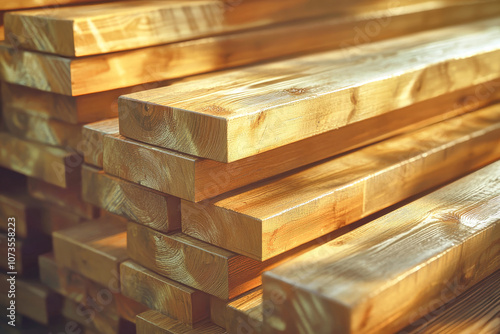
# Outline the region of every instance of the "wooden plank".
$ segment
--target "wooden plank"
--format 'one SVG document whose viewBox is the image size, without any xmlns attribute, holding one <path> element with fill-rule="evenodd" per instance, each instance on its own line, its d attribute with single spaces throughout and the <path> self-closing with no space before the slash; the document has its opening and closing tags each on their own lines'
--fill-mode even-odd
<svg viewBox="0 0 500 334">
<path fill-rule="evenodd" d="M 79 166 L 82 159 L 75 153 L 69 152 L 61 149 L 23 140 L 7 133 L 0 132 L 0 141 L 2 145 L 0 152 L 0 166 L 31 177 L 39 179 L 56 186 L 61 187 L 67 187 L 75 182 L 79 178 L 80 172 Z"/>
<path fill-rule="evenodd" d="M 405 329 L 400 334 L 419 333 L 425 334 L 436 333 L 450 334 L 455 333 L 493 333 L 497 332 L 499 328 L 498 317 L 500 310 L 500 271 L 497 271 L 469 289 L 458 297 L 451 297 L 451 301 L 441 307 L 419 319 Z"/>
<path fill-rule="evenodd" d="M 89 166 L 84 165 L 82 168 L 82 195 L 84 200 L 112 213 L 163 232 L 167 232 L 180 230 L 180 202 L 179 198 L 163 194 L 130 182 L 106 174 L 102 171 Z"/>
<path fill-rule="evenodd" d="M 153 230 L 142 225 L 129 222 L 127 229 L 127 251 L 131 259 L 148 269 L 173 280 L 225 300 L 229 300 L 261 285 L 261 274 L 266 270 L 273 268 L 286 261 L 320 245 L 317 239 L 264 262 L 254 260 L 198 240 L 181 233 L 166 234 Z M 334 232 L 323 237 L 328 240 L 351 229 L 352 225 Z"/>
<path fill-rule="evenodd" d="M 53 253 L 47 253 L 39 256 L 38 261 L 40 272 L 40 280 L 42 283 L 63 296 L 77 303 L 83 303 L 87 296 L 87 286 L 88 280 L 80 274 L 59 265 L 56 261 Z"/>
<path fill-rule="evenodd" d="M 209 322 L 204 323 L 195 328 L 191 328 L 165 315 L 153 310 L 149 310 L 137 316 L 137 334 L 210 334 L 221 334 L 226 333 L 224 329 Z"/>
<path fill-rule="evenodd" d="M 48 237 L 41 235 L 34 238 L 28 239 L 15 238 L 7 233 L 0 233 L 0 268 L 5 270 L 7 272 L 15 272 L 19 275 L 28 276 L 35 276 L 38 272 L 38 256 L 49 251 L 51 247 L 51 241 Z M 13 247 L 16 252 L 11 252 Z M 15 253 L 14 262 L 12 255 Z"/>
<path fill-rule="evenodd" d="M 231 302 L 227 306 L 226 325 L 225 327 L 229 333 L 262 333 L 263 317 L 263 305 L 262 296 L 263 292 L 261 288 L 259 288 L 242 296 Z M 268 312 L 273 311 L 271 307 L 266 311 Z"/>
<path fill-rule="evenodd" d="M 356 56 L 346 57 L 345 50 L 332 51 L 266 64 L 252 66 L 202 79 L 124 96 L 119 99 L 120 134 L 139 141 L 222 162 L 232 162 L 378 115 L 466 87 L 495 79 L 500 75 L 500 64 L 492 62 L 500 56 L 500 18 L 421 33 L 356 47 Z"/>
<path fill-rule="evenodd" d="M 210 296 L 210 321 L 216 325 L 220 326 L 218 327 L 226 328 L 226 308 L 228 301 L 212 296 Z"/>
<path fill-rule="evenodd" d="M 269 2 L 262 0 L 244 1 L 230 4 L 221 0 L 205 1 L 132 1 L 54 9 L 48 13 L 44 10 L 35 10 L 7 13 L 5 17 L 6 32 L 11 40 L 23 48 L 73 57 L 93 55 L 193 39 L 250 28 L 265 27 L 272 24 L 326 15 L 347 15 L 368 9 L 375 10 L 392 10 L 403 5 L 398 3 L 375 2 L 371 0 L 363 0 L 355 2 L 344 0 L 334 5 L 328 0 L 287 1 Z M 36 32 L 36 39 L 25 33 Z M 411 5 L 425 1 L 410 1 Z M 114 24 L 110 25 L 110 19 Z"/>
<path fill-rule="evenodd" d="M 57 120 L 40 117 L 16 108 L 9 106 L 4 106 L 2 111 L 5 124 L 8 131 L 16 136 L 25 140 L 28 140 L 43 144 L 59 147 L 71 151 L 75 151 L 80 154 L 83 146 L 82 131 L 82 126 L 71 124 Z"/>
<path fill-rule="evenodd" d="M 209 296 L 200 291 L 191 288 L 157 274 L 143 267 L 135 262 L 129 260 L 124 262 L 120 266 L 120 277 L 122 294 L 132 299 L 145 305 L 150 309 L 155 310 L 185 324 L 192 326 L 196 323 L 209 317 Z"/>
<path fill-rule="evenodd" d="M 336 17 L 274 26 L 257 30 L 245 31 L 227 35 L 199 39 L 116 53 L 79 58 L 70 58 L 14 49 L 5 44 L 0 47 L 0 71 L 5 81 L 60 94 L 76 96 L 136 85 L 180 78 L 188 76 L 290 55 L 334 48 L 341 48 L 345 50 L 347 45 L 364 43 L 407 34 L 407 33 L 467 22 L 476 19 L 490 17 L 500 12 L 500 5 L 495 0 L 485 0 L 478 3 L 470 4 L 445 2 L 438 6 L 409 6 L 400 12 L 396 12 L 386 9 L 380 12 L 362 12 L 348 20 Z M 369 26 L 374 17 L 383 21 L 390 17 L 390 25 L 382 29 L 367 39 L 360 38 L 357 27 Z M 362 49 L 355 45 L 350 52 L 363 54 Z M 344 58 L 347 51 L 338 51 Z"/>
<path fill-rule="evenodd" d="M 264 302 L 269 300 L 274 306 L 273 314 L 264 318 L 265 333 L 329 333 L 394 332 L 403 328 L 415 320 L 414 313 L 422 309 L 432 311 L 444 304 L 441 299 L 452 294 L 456 296 L 500 268 L 500 255 L 496 246 L 500 240 L 500 162 L 496 162 L 455 182 L 354 230 L 263 275 Z"/>
<path fill-rule="evenodd" d="M 117 118 L 113 118 L 96 122 L 83 126 L 82 133 L 83 139 L 85 143 L 84 154 L 84 159 L 85 163 L 101 168 L 103 168 L 103 141 L 105 136 L 111 134 L 118 134 L 119 132 Z"/>
<path fill-rule="evenodd" d="M 40 117 L 52 118 L 73 124 L 93 122 L 118 116 L 117 100 L 119 96 L 128 93 L 141 90 L 141 87 L 125 88 L 75 97 L 42 91 L 23 86 L 10 84 L 2 82 L 2 100 L 4 107 L 11 106 L 20 110 L 34 114 Z"/>
<path fill-rule="evenodd" d="M 76 214 L 72 211 L 68 211 L 69 208 L 64 208 L 57 205 L 52 204 L 48 203 L 44 203 L 42 214 L 41 223 L 41 231 L 47 235 L 51 236 L 53 232 L 71 227 L 80 224 L 87 219 Z"/>
<path fill-rule="evenodd" d="M 57 263 L 61 266 L 67 267 L 100 284 L 106 286 L 114 281 L 119 288 L 119 265 L 128 258 L 126 250 L 127 246 L 126 227 L 121 221 L 111 221 L 108 218 L 84 223 L 69 229 L 53 232 L 53 245 L 54 253 Z"/>
<path fill-rule="evenodd" d="M 82 200 L 82 193 L 81 180 L 71 185 L 71 187 L 61 188 L 31 177 L 28 181 L 28 189 L 31 196 L 40 200 L 62 207 L 71 208 L 71 212 L 82 217 L 90 219 L 98 217 L 100 211 L 96 207 Z M 79 179 L 81 176 L 81 168 L 79 168 Z"/>
<path fill-rule="evenodd" d="M 119 136 L 105 136 L 104 141 L 104 170 L 108 173 L 153 189 L 195 202 L 214 197 L 223 193 L 338 154 L 411 130 L 438 122 L 488 104 L 500 97 L 500 81 L 496 80 L 482 85 L 474 86 L 419 103 L 359 122 L 256 155 L 227 164 L 191 156 L 145 144 Z M 130 168 L 122 168 L 123 164 Z M 182 178 L 176 177 L 183 174 Z"/>
<path fill-rule="evenodd" d="M 40 215 L 42 211 L 40 203 L 27 195 L 25 189 L 22 191 L 17 191 L 14 189 L 8 189 L 10 191 L 0 192 L 0 230 L 7 232 L 9 229 L 9 222 L 15 221 L 15 231 L 17 237 L 24 238 L 40 233 L 41 229 Z"/>
<path fill-rule="evenodd" d="M 296 172 L 260 182 L 249 187 L 197 203 L 182 200 L 181 206 L 182 228 L 184 233 L 218 246 L 260 260 L 265 260 L 324 234 L 351 223 L 414 195 L 467 173 L 498 159 L 500 155 L 500 104 L 489 107 L 375 144 L 343 156 L 331 159 Z M 380 192 L 387 187 L 393 188 L 392 192 Z"/>
<path fill-rule="evenodd" d="M 4 11 L 11 10 L 17 10 L 27 8 L 46 7 L 42 9 L 39 9 L 39 11 L 45 10 L 45 14 L 50 14 L 54 8 L 64 5 L 69 5 L 81 3 L 85 3 L 110 1 L 111 0 L 24 0 L 20 1 L 16 0 L 3 0 L 0 4 L 0 10 Z"/>
<path fill-rule="evenodd" d="M 62 301 L 59 295 L 51 291 L 45 286 L 35 280 L 22 279 L 17 277 L 14 282 L 15 299 L 9 299 L 6 292 L 12 290 L 11 281 L 7 281 L 12 277 L 3 273 L 0 273 L 0 285 L 1 291 L 6 291 L 0 295 L 0 303 L 3 305 L 10 305 L 11 300 L 15 301 L 16 312 L 25 316 L 39 323 L 48 325 L 54 317 L 60 314 L 61 303 Z"/>
</svg>

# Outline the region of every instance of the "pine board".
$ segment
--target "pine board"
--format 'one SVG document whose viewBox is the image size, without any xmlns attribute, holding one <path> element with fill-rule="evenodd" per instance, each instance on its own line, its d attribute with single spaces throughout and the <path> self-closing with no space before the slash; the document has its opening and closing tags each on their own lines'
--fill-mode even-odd
<svg viewBox="0 0 500 334">
<path fill-rule="evenodd" d="M 261 288 L 259 288 L 234 300 L 227 305 L 226 325 L 225 327 L 229 333 L 253 333 L 257 334 L 262 332 L 263 316 L 263 307 L 262 296 L 263 292 Z M 268 305 L 267 312 L 272 312 L 272 306 Z"/>
<path fill-rule="evenodd" d="M 271 301 L 274 294 L 274 312 L 263 320 L 268 333 L 381 333 L 394 332 L 405 327 L 415 320 L 414 312 L 422 309 L 431 311 L 444 305 L 443 296 L 457 296 L 500 268 L 500 255 L 498 247 L 500 235 L 500 161 L 486 167 L 321 246 L 263 275 L 264 302 Z"/>
<path fill-rule="evenodd" d="M 403 132 L 420 128 L 475 109 L 488 104 L 500 97 L 500 80 L 464 89 L 403 108 L 312 137 L 247 158 L 226 164 L 206 159 L 198 158 L 135 141 L 121 136 L 106 136 L 103 140 L 104 159 L 103 168 L 108 173 L 144 186 L 194 202 L 198 202 L 275 175 L 378 141 Z M 184 175 L 180 179 L 177 175 Z"/>
<path fill-rule="evenodd" d="M 119 133 L 117 118 L 108 119 L 85 125 L 82 130 L 82 136 L 85 143 L 84 159 L 85 163 L 101 168 L 103 168 L 103 142 L 106 135 Z"/>
<path fill-rule="evenodd" d="M 4 132 L 0 132 L 0 141 L 2 144 L 0 151 L 0 166 L 24 175 L 39 179 L 56 186 L 65 188 L 72 184 L 79 178 L 80 172 L 79 164 L 82 159 L 75 153 L 69 152 L 61 149 L 23 140 Z"/>
<path fill-rule="evenodd" d="M 81 155 L 86 143 L 83 142 L 82 135 L 82 126 L 70 124 L 62 121 L 41 117 L 10 106 L 4 106 L 2 111 L 4 123 L 8 132 L 22 139 L 36 142 L 42 144 L 58 147 Z"/>
<path fill-rule="evenodd" d="M 214 37 L 210 37 L 128 51 L 78 58 L 69 58 L 30 51 L 16 50 L 7 45 L 0 45 L 0 71 L 5 81 L 46 91 L 71 96 L 77 96 L 148 83 L 152 83 L 254 63 L 260 61 L 301 53 L 336 48 L 343 48 L 338 52 L 346 56 L 345 46 L 354 42 L 366 43 L 366 39 L 358 38 L 356 27 L 368 25 L 375 17 L 381 20 L 391 18 L 390 25 L 367 40 L 375 41 L 413 32 L 466 22 L 476 19 L 490 17 L 500 12 L 500 6 L 497 1 L 487 0 L 478 4 L 452 5 L 450 1 L 437 6 L 410 6 L 400 13 L 388 10 L 372 13 L 361 12 L 346 23 L 346 19 L 335 18 L 298 22 Z M 349 52 L 364 53 L 356 44 Z"/>
<path fill-rule="evenodd" d="M 86 277 L 104 286 L 112 285 L 119 287 L 119 265 L 128 258 L 126 249 L 127 245 L 126 226 L 123 222 L 119 221 L 114 222 L 106 218 L 102 218 L 98 220 L 84 223 L 69 229 L 58 231 L 53 233 L 53 243 L 54 255 L 58 265 L 66 267 L 81 274 Z"/>
<path fill-rule="evenodd" d="M 346 50 L 332 51 L 244 68 L 198 80 L 123 96 L 119 100 L 120 134 L 139 141 L 189 154 L 222 162 L 232 162 L 316 135 L 451 92 L 495 79 L 500 75 L 500 64 L 495 61 L 500 55 L 500 19 L 492 19 L 464 25 L 441 29 L 359 46 L 355 56 L 346 57 Z"/>
<path fill-rule="evenodd" d="M 149 310 L 137 316 L 137 334 L 224 334 L 226 330 L 209 322 L 204 323 L 195 328 L 192 328 L 162 314 L 153 310 Z"/>
<path fill-rule="evenodd" d="M 184 233 L 218 246 L 258 260 L 265 260 L 338 228 L 347 225 L 393 204 L 481 167 L 500 158 L 500 104 L 492 106 L 372 145 L 337 158 L 333 158 L 301 170 L 257 183 L 241 190 L 232 192 L 198 203 L 183 200 L 181 205 L 182 229 Z M 388 192 L 379 191 L 389 187 L 394 190 Z"/>
<path fill-rule="evenodd" d="M 82 199 L 81 176 L 81 168 L 79 168 L 78 175 L 79 179 L 78 182 L 73 184 L 69 187 L 65 188 L 61 188 L 34 178 L 28 178 L 28 190 L 30 195 L 38 200 L 69 209 L 73 214 L 90 219 L 95 218 L 99 216 L 99 212 L 98 208 L 91 204 L 86 202 Z"/>
<path fill-rule="evenodd" d="M 124 180 L 106 174 L 102 171 L 83 164 L 82 171 L 82 192 L 83 200 L 107 211 L 144 225 L 159 231 L 166 232 L 180 230 L 180 200 L 173 196 L 162 194 L 158 192 Z"/>
<path fill-rule="evenodd" d="M 191 288 L 157 274 L 145 268 L 133 261 L 128 260 L 120 264 L 120 277 L 122 294 L 132 299 L 145 305 L 150 309 L 155 310 L 176 320 L 187 325 L 193 326 L 196 323 L 209 317 L 209 296 L 200 291 Z"/>
<path fill-rule="evenodd" d="M 51 118 L 74 124 L 95 122 L 101 120 L 118 116 L 117 98 L 121 95 L 140 90 L 140 87 L 126 88 L 102 92 L 74 97 L 42 91 L 23 86 L 10 84 L 2 82 L 2 101 L 4 108 L 9 106 L 45 118 Z"/>
<path fill-rule="evenodd" d="M 257 27 L 266 27 L 273 24 L 326 15 L 347 15 L 370 10 L 396 10 L 404 4 L 380 2 L 370 0 L 363 0 L 355 2 L 344 0 L 338 1 L 334 4 L 327 0 L 306 0 L 280 1 L 250 0 L 238 2 L 230 2 L 219 0 L 199 1 L 134 1 L 98 4 L 66 8 L 57 8 L 48 12 L 44 9 L 7 13 L 5 17 L 5 31 L 16 44 L 23 48 L 72 57 L 88 56 L 187 40 Z M 405 1 L 410 4 L 426 3 L 422 0 Z"/>
</svg>

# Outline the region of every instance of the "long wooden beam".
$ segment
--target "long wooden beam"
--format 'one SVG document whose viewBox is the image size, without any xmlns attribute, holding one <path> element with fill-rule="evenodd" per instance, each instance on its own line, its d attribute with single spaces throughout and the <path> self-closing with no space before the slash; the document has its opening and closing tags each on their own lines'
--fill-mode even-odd
<svg viewBox="0 0 500 334">
<path fill-rule="evenodd" d="M 159 231 L 166 232 L 180 230 L 180 202 L 179 198 L 163 194 L 130 182 L 106 174 L 102 171 L 89 166 L 84 165 L 82 168 L 82 195 L 84 200 L 114 214 L 121 216 Z"/>
<path fill-rule="evenodd" d="M 150 310 L 137 315 L 137 334 L 223 334 L 227 332 L 224 329 L 209 322 L 204 323 L 195 328 L 192 328 L 154 310 Z"/>
<path fill-rule="evenodd" d="M 312 137 L 247 158 L 226 164 L 207 159 L 199 158 L 135 141 L 121 136 L 106 136 L 103 140 L 103 168 L 108 173 L 158 191 L 196 202 L 217 196 L 226 192 L 353 149 L 408 131 L 420 128 L 475 109 L 488 104 L 500 97 L 500 81 L 496 80 L 464 89 L 405 107 L 397 110 Z M 111 129 L 118 132 L 118 123 Z M 125 164 L 130 168 L 122 168 Z M 182 179 L 176 175 L 183 175 Z"/>
<path fill-rule="evenodd" d="M 123 96 L 119 100 L 120 134 L 139 141 L 222 162 L 232 162 L 310 137 L 451 92 L 495 79 L 500 75 L 500 63 L 495 61 L 500 55 L 500 18 L 484 21 L 426 32 L 357 47 L 356 55 L 347 57 L 344 50 L 331 51 L 268 64 L 257 65 L 189 82 Z"/>
<path fill-rule="evenodd" d="M 0 132 L 0 141 L 2 145 L 0 152 L 0 166 L 7 168 L 24 175 L 39 179 L 59 187 L 68 187 L 76 182 L 80 176 L 80 166 L 82 159 L 76 152 L 70 152 L 62 149 L 20 139 L 11 134 Z"/>
<path fill-rule="evenodd" d="M 500 4 L 493 0 L 485 0 L 480 3 L 443 3 L 438 6 L 409 6 L 400 12 L 388 10 L 368 14 L 363 12 L 348 20 L 336 17 L 274 26 L 268 28 L 181 42 L 122 52 L 79 58 L 70 58 L 14 49 L 5 44 L 0 47 L 0 71 L 5 81 L 59 94 L 77 96 L 121 88 L 183 77 L 300 53 L 336 48 L 342 48 L 338 55 L 347 56 L 362 54 L 359 44 L 385 39 L 413 32 L 467 22 L 477 19 L 490 17 L 500 13 Z M 359 37 L 358 28 L 366 29 L 374 19 L 378 22 L 389 22 L 385 27 L 380 24 L 379 34 L 370 33 L 369 37 Z M 298 92 L 291 89 L 293 97 Z"/>
<path fill-rule="evenodd" d="M 118 121 L 116 118 L 112 118 L 88 124 L 83 127 L 82 131 L 82 135 L 84 143 L 83 151 L 85 164 L 86 163 L 103 169 L 103 147 L 104 137 L 107 135 L 119 133 L 118 125 Z"/>
<path fill-rule="evenodd" d="M 7 13 L 5 17 L 5 31 L 9 39 L 24 48 L 72 57 L 88 56 L 187 40 L 257 27 L 267 27 L 273 24 L 327 15 L 350 15 L 369 10 L 382 10 L 398 12 L 403 5 L 425 4 L 426 0 L 414 0 L 403 3 L 367 0 L 355 1 L 341 0 L 334 3 L 327 0 L 282 0 L 278 1 L 252 0 L 230 2 L 221 0 L 205 0 L 203 1 L 131 1 L 99 4 L 65 8 L 45 9 Z M 447 0 L 446 3 L 453 3 L 458 1 Z"/>
<path fill-rule="evenodd" d="M 120 271 L 121 291 L 123 295 L 143 304 L 149 308 L 157 311 L 187 325 L 191 326 L 209 317 L 209 295 L 157 274 L 143 267 L 139 264 L 133 261 L 127 260 L 120 265 Z"/>
<path fill-rule="evenodd" d="M 263 275 L 264 302 L 269 301 L 274 307 L 273 313 L 264 317 L 265 333 L 340 333 L 395 332 L 416 321 L 415 313 L 424 310 L 433 311 L 500 268 L 500 254 L 497 249 L 500 239 L 500 162 L 496 162 L 459 180 L 321 246 Z M 395 190 L 388 182 L 383 188 L 384 195 Z"/>
<path fill-rule="evenodd" d="M 197 203 L 183 200 L 181 206 L 182 228 L 184 233 L 218 246 L 260 260 L 265 260 L 324 234 L 351 223 L 423 191 L 465 174 L 500 158 L 500 103 L 480 110 L 378 143 L 340 157 L 331 159 L 296 172 L 260 182 L 248 187 Z M 390 192 L 380 190 L 391 188 Z"/>
<path fill-rule="evenodd" d="M 104 0 L 21 0 L 23 1 L 15 0 L 3 0 L 0 4 L 0 11 L 16 10 L 26 8 L 31 8 L 44 7 L 40 11 L 48 15 L 53 11 L 54 7 L 65 5 L 69 5 L 81 3 L 88 3 L 100 1 Z"/>
</svg>

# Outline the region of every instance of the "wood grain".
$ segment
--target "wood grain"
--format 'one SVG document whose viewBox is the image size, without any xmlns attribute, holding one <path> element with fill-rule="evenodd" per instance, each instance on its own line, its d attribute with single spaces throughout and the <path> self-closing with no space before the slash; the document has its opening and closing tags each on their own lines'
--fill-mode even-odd
<svg viewBox="0 0 500 334">
<path fill-rule="evenodd" d="M 38 256 L 49 251 L 51 247 L 51 241 L 49 237 L 42 235 L 28 239 L 14 238 L 16 240 L 12 240 L 12 236 L 9 237 L 7 233 L 0 233 L 0 268 L 6 272 L 17 272 L 18 277 L 20 275 L 27 277 L 28 276 L 34 277 L 38 272 Z M 12 253 L 15 253 L 15 269 L 10 268 L 9 258 Z M 13 252 L 10 248 L 15 248 L 15 252 Z"/>
<path fill-rule="evenodd" d="M 4 11 L 9 10 L 16 10 L 26 8 L 30 8 L 45 7 L 37 10 L 46 14 L 49 14 L 56 8 L 63 5 L 69 5 L 81 3 L 85 3 L 110 1 L 110 0 L 51 0 L 21 0 L 23 1 L 15 0 L 3 0 L 0 4 L 0 10 Z"/>
<path fill-rule="evenodd" d="M 42 284 L 34 280 L 22 279 L 17 277 L 15 281 L 15 300 L 16 312 L 36 321 L 36 322 L 47 325 L 51 322 L 55 316 L 59 315 L 62 302 L 61 297 Z M 0 297 L 0 303 L 3 305 L 10 305 L 10 299 L 7 298 L 7 291 L 9 291 L 10 286 L 10 282 L 6 280 L 11 277 L 3 273 L 0 273 L 0 287 L 3 292 Z"/>
<path fill-rule="evenodd" d="M 10 189 L 0 192 L 0 230 L 7 232 L 9 227 L 9 218 L 15 218 L 15 228 L 16 236 L 20 238 L 24 238 L 35 235 L 41 231 L 40 215 L 42 211 L 40 203 L 27 195 L 27 194 L 24 188 L 23 191 L 17 191 L 14 189 Z"/>
<path fill-rule="evenodd" d="M 322 243 L 318 240 L 314 240 L 264 262 L 254 260 L 231 252 L 201 241 L 180 233 L 165 234 L 129 221 L 127 231 L 127 251 L 131 259 L 145 267 L 161 275 L 224 300 L 232 299 L 260 285 L 262 273 L 287 261 L 316 247 Z M 352 226 L 328 234 L 321 239 L 330 240 L 334 237 L 350 230 Z"/>
<path fill-rule="evenodd" d="M 184 233 L 218 246 L 260 260 L 265 260 L 324 234 L 351 223 L 414 195 L 472 171 L 500 158 L 500 104 L 492 106 L 372 145 L 337 158 L 333 158 L 293 173 L 288 173 L 212 199 L 196 203 L 183 200 L 181 206 L 182 228 Z M 389 192 L 379 191 L 388 187 L 394 189 Z"/>
<path fill-rule="evenodd" d="M 500 311 L 500 271 L 497 271 L 489 276 L 466 291 L 466 292 L 449 302 L 441 308 L 434 311 L 421 318 L 397 334 L 422 333 L 441 333 L 445 334 L 458 333 L 496 333 L 500 328 L 499 318 L 498 315 Z"/>
<path fill-rule="evenodd" d="M 247 333 L 249 334 L 262 332 L 263 318 L 263 303 L 262 299 L 263 292 L 261 288 L 259 288 L 242 296 L 231 302 L 227 305 L 226 325 L 225 327 L 229 333 Z M 270 307 L 266 312 L 272 310 Z"/>
<path fill-rule="evenodd" d="M 411 130 L 435 123 L 489 104 L 500 97 L 500 81 L 496 80 L 480 85 L 470 87 L 418 103 L 334 130 L 240 160 L 228 164 L 191 156 L 145 144 L 120 136 L 106 136 L 103 144 L 105 153 L 103 165 L 105 172 L 156 190 L 195 202 L 214 197 L 223 193 L 338 154 Z"/>
<path fill-rule="evenodd" d="M 356 122 L 466 87 L 495 79 L 500 75 L 500 64 L 494 62 L 500 55 L 500 18 L 426 32 L 357 47 L 357 55 L 346 57 L 345 50 L 325 52 L 267 64 L 252 66 L 202 79 L 124 96 L 119 99 L 120 134 L 139 141 L 222 162 L 232 162 Z"/>
<path fill-rule="evenodd" d="M 82 146 L 82 126 L 70 124 L 62 121 L 40 117 L 10 106 L 4 106 L 2 111 L 3 117 L 7 130 L 11 133 L 20 138 L 43 144 L 59 147 L 72 152 L 74 151 L 81 155 L 80 147 Z"/>
<path fill-rule="evenodd" d="M 34 178 L 29 178 L 28 183 L 28 190 L 30 195 L 35 198 L 58 206 L 70 209 L 72 213 L 88 219 L 97 218 L 99 215 L 99 209 L 93 205 L 86 202 L 82 199 L 82 195 L 81 180 L 66 188 L 61 188 L 39 180 Z M 79 178 L 81 175 L 81 168 L 79 168 Z"/>
<path fill-rule="evenodd" d="M 132 299 L 145 305 L 150 309 L 155 310 L 185 324 L 192 326 L 196 323 L 209 317 L 209 296 L 200 291 L 191 288 L 159 275 L 143 267 L 135 262 L 129 260 L 124 262 L 120 266 L 120 277 L 122 294 Z"/>
<path fill-rule="evenodd" d="M 106 174 L 102 171 L 89 166 L 84 165 L 82 168 L 82 195 L 84 200 L 88 202 L 112 213 L 152 228 L 159 231 L 166 232 L 180 230 L 180 201 L 178 198 L 160 193 L 133 183 Z"/>
<path fill-rule="evenodd" d="M 125 88 L 74 97 L 42 91 L 23 86 L 10 84 L 2 82 L 2 101 L 4 108 L 10 106 L 41 117 L 48 118 L 52 118 L 73 124 L 95 122 L 101 120 L 118 116 L 117 98 L 121 95 L 141 90 L 141 87 Z"/>
<path fill-rule="evenodd" d="M 273 313 L 264 318 L 265 333 L 365 333 L 394 332 L 415 321 L 414 312 L 421 310 L 433 311 L 500 268 L 500 252 L 498 247 L 500 239 L 500 161 L 484 168 L 323 245 L 263 275 L 264 301 L 271 301 L 275 307 Z"/>
<path fill-rule="evenodd" d="M 153 310 L 149 310 L 137 316 L 137 334 L 221 334 L 226 333 L 224 329 L 209 322 L 201 324 L 195 328 L 191 328 L 165 315 Z"/>
<path fill-rule="evenodd" d="M 106 135 L 119 133 L 117 118 L 108 119 L 85 125 L 82 130 L 82 136 L 85 144 L 84 159 L 85 163 L 101 168 L 103 168 L 103 142 Z"/>
<path fill-rule="evenodd" d="M 16 137 L 11 134 L 0 132 L 0 141 L 2 144 L 0 151 L 0 166 L 31 177 L 39 179 L 56 186 L 61 187 L 67 187 L 72 184 L 79 178 L 80 172 L 79 166 L 82 159 L 77 154 L 61 149 L 23 140 Z"/>
<path fill-rule="evenodd" d="M 56 261 L 53 253 L 47 253 L 39 256 L 38 261 L 40 273 L 40 281 L 42 283 L 58 293 L 71 300 L 78 303 L 83 303 L 87 296 L 87 286 L 88 280 L 83 275 L 59 265 Z"/>
<path fill-rule="evenodd" d="M 107 286 L 115 281 L 119 288 L 119 265 L 128 258 L 126 250 L 127 244 L 126 231 L 126 227 L 124 223 L 120 221 L 111 221 L 107 219 L 93 221 L 84 223 L 69 229 L 53 232 L 53 243 L 54 253 L 57 263 L 61 266 L 65 266 L 102 285 Z"/>
<path fill-rule="evenodd" d="M 409 6 L 400 12 L 387 9 L 380 12 L 361 12 L 349 20 L 336 17 L 304 22 L 300 21 L 256 30 L 245 31 L 232 34 L 193 40 L 116 53 L 79 58 L 69 58 L 28 51 L 15 50 L 7 45 L 0 46 L 0 71 L 5 81 L 59 94 L 77 96 L 137 85 L 184 77 L 188 76 L 290 55 L 335 48 L 344 48 L 338 53 L 344 56 L 352 54 L 364 53 L 357 44 L 375 41 L 418 31 L 467 22 L 476 19 L 490 17 L 500 12 L 500 5 L 494 0 L 482 0 L 473 4 L 447 2 L 436 5 Z M 376 34 L 369 33 L 371 37 L 363 38 L 358 37 L 359 27 L 368 27 L 374 18 L 391 23 Z M 353 49 L 346 52 L 346 46 L 354 44 Z M 63 21 L 67 25 L 71 21 Z M 263 8 L 271 7 L 266 4 Z"/>
<path fill-rule="evenodd" d="M 54 9 L 48 12 L 44 10 L 35 10 L 11 13 L 5 15 L 5 32 L 14 43 L 24 48 L 73 57 L 93 55 L 193 39 L 218 34 L 256 27 L 266 27 L 272 24 L 325 15 L 350 15 L 367 9 L 376 10 L 391 10 L 404 4 L 380 2 L 365 0 L 354 2 L 343 0 L 335 5 L 326 0 L 311 0 L 275 1 L 253 0 L 234 3 L 214 0 L 210 1 L 133 1 Z M 408 3 L 415 4 L 425 2 L 421 0 Z"/>
</svg>

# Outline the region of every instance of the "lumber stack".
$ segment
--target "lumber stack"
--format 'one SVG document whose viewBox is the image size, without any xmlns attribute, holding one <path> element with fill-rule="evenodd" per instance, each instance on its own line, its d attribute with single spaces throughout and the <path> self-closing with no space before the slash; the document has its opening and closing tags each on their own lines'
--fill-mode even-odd
<svg viewBox="0 0 500 334">
<path fill-rule="evenodd" d="M 8 39 L 0 47 L 0 71 L 2 78 L 2 127 L 0 133 L 0 213 L 0 245 L 9 244 L 9 217 L 16 218 L 16 265 L 19 297 L 17 320 L 22 331 L 71 327 L 87 333 L 354 333 L 495 331 L 498 327 L 498 271 L 500 144 L 500 4 L 497 0 L 463 1 L 336 1 L 190 1 L 114 1 L 65 7 L 10 11 L 3 18 Z M 0 266 L 9 270 L 8 248 L 2 248 Z M 25 8 L 49 5 L 34 1 Z M 11 302 L 2 295 L 0 305 Z M 0 277 L 7 291 L 7 277 Z"/>
</svg>

